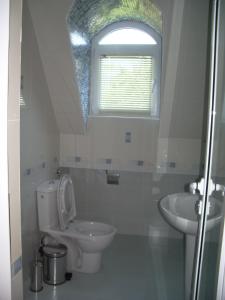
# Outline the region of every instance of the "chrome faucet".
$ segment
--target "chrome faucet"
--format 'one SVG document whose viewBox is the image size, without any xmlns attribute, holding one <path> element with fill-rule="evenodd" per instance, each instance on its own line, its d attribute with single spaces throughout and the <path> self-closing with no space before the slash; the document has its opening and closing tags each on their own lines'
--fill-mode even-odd
<svg viewBox="0 0 225 300">
<path fill-rule="evenodd" d="M 196 194 L 196 192 L 199 192 L 203 197 L 204 192 L 205 180 L 204 178 L 200 178 L 202 179 L 198 182 L 194 182 L 189 185 L 189 190 L 192 194 Z M 222 193 L 222 196 L 225 196 L 225 186 L 223 185 L 214 183 L 212 179 L 210 179 L 208 183 L 208 192 L 209 196 L 211 196 L 213 192 L 217 192 L 217 191 Z"/>
<path fill-rule="evenodd" d="M 202 179 L 198 182 L 194 182 L 189 185 L 189 189 L 190 191 L 193 195 L 197 193 L 195 192 L 199 192 L 201 196 L 202 194 L 203 196 L 204 185 L 205 181 L 204 178 L 200 178 Z"/>
<path fill-rule="evenodd" d="M 195 195 L 198 188 L 198 183 L 196 182 L 194 182 L 189 185 L 189 190 L 191 194 Z"/>
<path fill-rule="evenodd" d="M 58 168 L 56 172 L 57 177 L 60 178 L 62 174 L 63 176 L 63 172 L 64 173 L 62 168 Z"/>
</svg>

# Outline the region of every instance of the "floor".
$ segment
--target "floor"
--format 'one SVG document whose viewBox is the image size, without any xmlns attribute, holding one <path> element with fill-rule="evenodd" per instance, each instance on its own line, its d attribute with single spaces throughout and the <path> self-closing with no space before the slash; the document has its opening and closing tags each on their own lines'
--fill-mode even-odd
<svg viewBox="0 0 225 300">
<path fill-rule="evenodd" d="M 179 300 L 184 299 L 184 242 L 180 239 L 164 239 L 150 240 L 146 237 L 126 235 L 117 235 L 109 248 L 105 252 L 103 256 L 103 265 L 101 271 L 96 274 L 92 275 L 78 273 L 74 275 L 71 281 L 57 287 L 45 285 L 43 290 L 38 293 L 33 293 L 27 288 L 25 291 L 25 300 L 44 300 L 48 299 L 55 300 L 117 300 Z"/>
</svg>

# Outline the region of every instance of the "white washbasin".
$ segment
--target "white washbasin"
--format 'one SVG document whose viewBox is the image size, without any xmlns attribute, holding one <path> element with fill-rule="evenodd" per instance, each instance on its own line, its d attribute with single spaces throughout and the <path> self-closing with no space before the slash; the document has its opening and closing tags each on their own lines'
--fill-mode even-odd
<svg viewBox="0 0 225 300">
<path fill-rule="evenodd" d="M 165 197 L 160 201 L 159 206 L 161 212 L 166 221 L 172 226 L 183 233 L 187 234 L 196 235 L 197 233 L 198 224 L 196 212 L 196 208 L 195 210 L 197 200 L 199 200 L 199 195 L 193 195 L 189 193 L 178 193 L 176 194 L 172 194 Z M 210 207 L 206 230 L 210 230 L 220 222 L 222 216 L 221 213 L 221 205 L 220 201 L 210 196 Z"/>
<path fill-rule="evenodd" d="M 180 231 L 185 234 L 185 300 L 189 300 L 190 298 L 191 285 L 193 269 L 194 254 L 195 250 L 195 245 L 198 226 L 198 218 L 196 212 L 196 204 L 199 199 L 200 195 L 193 195 L 189 193 L 179 193 L 175 194 L 172 194 L 165 197 L 159 202 L 159 208 L 163 216 L 168 223 L 176 229 Z M 206 230 L 210 230 L 219 223 L 222 217 L 222 206 L 219 200 L 218 200 L 210 196 L 210 206 L 208 218 L 206 228 Z"/>
</svg>

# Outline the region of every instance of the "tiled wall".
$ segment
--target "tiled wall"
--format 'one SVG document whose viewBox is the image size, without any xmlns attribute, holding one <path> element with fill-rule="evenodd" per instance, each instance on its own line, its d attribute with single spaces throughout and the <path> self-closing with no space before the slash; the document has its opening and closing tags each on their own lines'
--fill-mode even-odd
<svg viewBox="0 0 225 300">
<path fill-rule="evenodd" d="M 50 102 L 48 90 L 43 71 L 38 49 L 30 17 L 25 4 L 24 8 L 23 23 L 22 65 L 22 90 L 23 100 L 21 97 L 21 188 L 22 222 L 23 258 L 24 276 L 25 280 L 29 275 L 29 265 L 38 246 L 39 238 L 36 203 L 36 189 L 39 184 L 44 181 L 55 176 L 58 165 L 59 137 L 54 115 Z"/>
<path fill-rule="evenodd" d="M 104 170 L 76 169 L 71 167 L 70 171 L 74 184 L 75 196 L 77 212 L 77 218 L 104 222 L 114 224 L 117 228 L 119 233 L 128 234 L 147 235 L 156 237 L 159 236 L 166 236 L 178 238 L 182 238 L 182 234 L 175 230 L 165 222 L 160 213 L 158 207 L 159 200 L 166 195 L 174 193 L 183 192 L 188 183 L 192 182 L 196 178 L 193 176 L 171 174 L 159 175 L 148 173 L 128 172 L 120 171 L 120 180 L 119 185 L 108 185 L 106 182 L 106 174 Z"/>
<path fill-rule="evenodd" d="M 71 167 L 93 169 L 103 169 L 142 172 L 150 172 L 180 174 L 198 175 L 201 164 L 201 139 L 187 138 L 158 138 L 158 121 L 151 120 L 141 121 L 143 120 L 129 121 L 121 119 L 117 120 L 101 119 L 102 120 L 89 121 L 89 127 L 86 135 L 60 135 L 60 165 L 66 167 Z M 126 136 L 129 132 L 129 142 L 127 142 Z"/>
</svg>

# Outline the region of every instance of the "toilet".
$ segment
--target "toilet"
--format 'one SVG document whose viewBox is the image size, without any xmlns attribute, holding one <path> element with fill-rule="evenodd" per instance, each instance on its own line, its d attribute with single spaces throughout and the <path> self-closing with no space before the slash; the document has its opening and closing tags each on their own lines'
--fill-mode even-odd
<svg viewBox="0 0 225 300">
<path fill-rule="evenodd" d="M 101 259 L 103 250 L 110 245 L 117 230 L 114 226 L 98 222 L 79 220 L 76 219 L 76 209 L 73 185 L 72 178 L 68 175 L 64 175 L 58 180 L 50 180 L 43 183 L 37 188 L 37 200 L 38 214 L 39 228 L 41 232 L 46 234 L 58 242 L 66 245 L 68 250 L 67 265 L 67 271 L 77 271 L 87 273 L 94 273 L 99 271 L 101 264 Z"/>
</svg>

